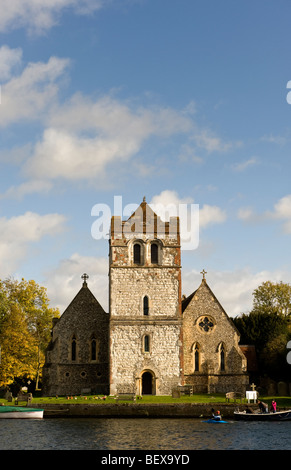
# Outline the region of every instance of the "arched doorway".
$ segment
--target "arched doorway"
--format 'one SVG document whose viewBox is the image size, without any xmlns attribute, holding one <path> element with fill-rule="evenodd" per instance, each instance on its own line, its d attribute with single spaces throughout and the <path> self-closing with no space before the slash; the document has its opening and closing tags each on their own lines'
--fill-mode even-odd
<svg viewBox="0 0 291 470">
<path fill-rule="evenodd" d="M 151 372 L 147 371 L 142 374 L 142 395 L 150 395 L 154 394 L 153 378 L 153 374 Z"/>
</svg>

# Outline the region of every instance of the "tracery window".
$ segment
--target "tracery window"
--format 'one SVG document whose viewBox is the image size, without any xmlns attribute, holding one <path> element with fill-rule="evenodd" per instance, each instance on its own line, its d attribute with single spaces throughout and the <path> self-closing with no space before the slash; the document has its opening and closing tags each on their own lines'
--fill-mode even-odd
<svg viewBox="0 0 291 470">
<path fill-rule="evenodd" d="M 225 371 L 225 348 L 223 344 L 221 343 L 219 347 L 219 355 L 220 367 L 220 371 Z"/>
<path fill-rule="evenodd" d="M 198 344 L 196 343 L 195 342 L 193 349 L 194 368 L 194 372 L 198 372 L 200 367 L 200 348 Z"/>
<path fill-rule="evenodd" d="M 211 332 L 214 328 L 215 327 L 215 323 L 214 322 L 210 316 L 204 316 L 198 319 L 198 326 L 200 330 L 207 333 Z"/>
</svg>

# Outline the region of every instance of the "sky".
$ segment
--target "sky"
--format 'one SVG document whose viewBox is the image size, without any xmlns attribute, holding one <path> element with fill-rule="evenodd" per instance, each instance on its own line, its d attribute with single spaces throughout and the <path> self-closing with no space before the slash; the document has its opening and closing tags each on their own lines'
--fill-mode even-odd
<svg viewBox="0 0 291 470">
<path fill-rule="evenodd" d="M 106 220 L 98 209 L 103 207 L 107 214 L 126 216 L 128 209 L 140 204 L 145 196 L 149 205 L 199 208 L 199 240 L 192 249 L 182 246 L 182 293 L 188 295 L 199 287 L 204 268 L 208 284 L 230 317 L 251 311 L 254 291 L 264 281 L 291 283 L 291 187 L 290 183 L 291 117 L 291 5 L 289 0 L 70 0 L 0 0 L 0 278 L 31 279 L 46 287 L 51 307 L 59 307 L 61 314 L 80 289 L 84 271 L 89 275 L 88 286 L 106 311 L 108 311 L 108 245 Z M 97 237 L 91 227 L 102 219 L 104 236 Z"/>
</svg>

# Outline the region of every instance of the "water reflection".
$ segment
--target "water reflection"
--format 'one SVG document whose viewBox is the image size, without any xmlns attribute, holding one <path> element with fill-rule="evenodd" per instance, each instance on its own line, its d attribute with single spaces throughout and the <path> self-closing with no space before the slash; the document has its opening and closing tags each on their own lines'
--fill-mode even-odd
<svg viewBox="0 0 291 470">
<path fill-rule="evenodd" d="M 290 450 L 291 446 L 290 438 L 291 422 L 279 423 L 253 423 L 230 422 L 226 424 L 213 424 L 205 423 L 198 419 L 70 419 L 23 420 L 0 420 L 0 450 L 133 450 L 203 450 L 207 449 L 214 450 L 258 450 L 271 449 Z"/>
</svg>

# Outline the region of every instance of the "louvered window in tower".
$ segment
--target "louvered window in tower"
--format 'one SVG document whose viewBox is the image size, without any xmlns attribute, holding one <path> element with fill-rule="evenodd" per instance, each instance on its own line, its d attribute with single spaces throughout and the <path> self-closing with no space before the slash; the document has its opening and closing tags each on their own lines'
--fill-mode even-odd
<svg viewBox="0 0 291 470">
<path fill-rule="evenodd" d="M 157 243 L 152 243 L 151 246 L 151 263 L 154 264 L 158 264 L 158 248 L 159 248 Z"/>
<path fill-rule="evenodd" d="M 137 243 L 135 243 L 133 249 L 133 256 L 134 264 L 141 264 L 141 245 Z"/>
</svg>

